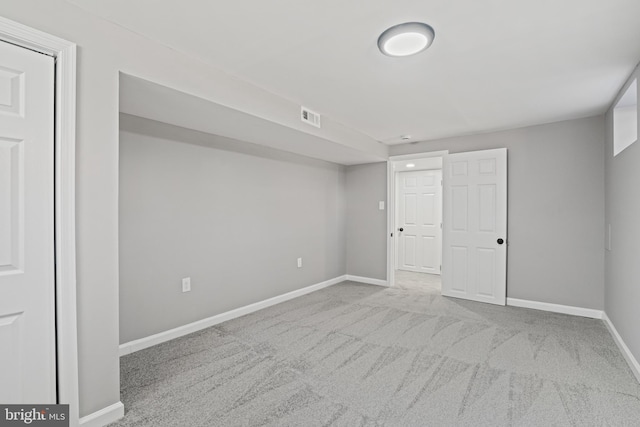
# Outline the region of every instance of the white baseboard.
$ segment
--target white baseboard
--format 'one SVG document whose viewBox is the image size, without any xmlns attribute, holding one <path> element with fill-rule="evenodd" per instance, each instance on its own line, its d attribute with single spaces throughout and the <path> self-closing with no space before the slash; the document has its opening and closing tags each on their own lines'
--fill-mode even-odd
<svg viewBox="0 0 640 427">
<path fill-rule="evenodd" d="M 602 320 L 610 332 L 613 337 L 615 342 L 621 351 L 630 368 L 638 381 L 640 383 L 640 364 L 631 352 L 607 315 L 606 312 L 603 312 Z"/>
<path fill-rule="evenodd" d="M 166 331 L 143 338 L 121 344 L 119 347 L 119 354 L 122 356 L 201 330 L 229 320 L 237 318 L 257 311 L 292 299 L 342 282 L 346 280 L 348 276 L 344 275 L 326 281 L 271 298 L 242 307 L 182 326 Z"/>
<path fill-rule="evenodd" d="M 552 312 L 598 319 L 602 319 L 603 311 L 599 310 L 555 304 L 511 298 L 507 298 L 507 305 L 516 307 L 520 307 L 533 309 Z"/>
<path fill-rule="evenodd" d="M 102 427 L 118 420 L 124 416 L 124 406 L 121 401 L 88 415 L 80 418 L 79 425 L 85 427 Z"/>
<path fill-rule="evenodd" d="M 358 276 L 350 275 L 346 275 L 346 280 L 373 285 L 380 286 L 388 287 L 389 286 L 387 281 L 385 280 L 370 278 Z"/>
</svg>

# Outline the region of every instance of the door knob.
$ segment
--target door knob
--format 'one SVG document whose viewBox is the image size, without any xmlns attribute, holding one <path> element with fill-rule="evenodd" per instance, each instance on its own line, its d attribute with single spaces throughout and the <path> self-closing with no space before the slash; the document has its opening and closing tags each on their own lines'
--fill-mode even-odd
<svg viewBox="0 0 640 427">
<path fill-rule="evenodd" d="M 400 229 L 399 227 L 399 231 L 402 232 L 405 230 L 401 227 Z"/>
<path fill-rule="evenodd" d="M 500 239 L 497 239 L 497 243 L 501 245 L 505 242 L 504 241 L 502 238 L 498 238 Z"/>
</svg>

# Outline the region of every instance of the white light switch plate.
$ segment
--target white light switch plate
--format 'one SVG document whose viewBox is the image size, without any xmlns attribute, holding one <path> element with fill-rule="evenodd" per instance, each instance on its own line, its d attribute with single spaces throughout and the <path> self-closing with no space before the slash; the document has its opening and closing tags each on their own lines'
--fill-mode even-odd
<svg viewBox="0 0 640 427">
<path fill-rule="evenodd" d="M 379 210 L 384 210 L 385 208 L 385 202 L 383 201 L 379 201 Z"/>
<path fill-rule="evenodd" d="M 188 277 L 182 279 L 182 292 L 190 292 L 191 288 L 190 277 Z"/>
</svg>

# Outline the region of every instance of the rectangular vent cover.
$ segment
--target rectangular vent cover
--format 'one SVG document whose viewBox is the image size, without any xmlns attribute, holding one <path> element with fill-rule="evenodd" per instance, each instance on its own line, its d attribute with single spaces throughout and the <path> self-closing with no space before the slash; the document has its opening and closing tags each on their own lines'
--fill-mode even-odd
<svg viewBox="0 0 640 427">
<path fill-rule="evenodd" d="M 320 114 L 317 113 L 310 110 L 305 107 L 301 107 L 301 119 L 302 121 L 311 125 L 315 127 L 320 128 L 321 126 L 321 118 Z"/>
</svg>

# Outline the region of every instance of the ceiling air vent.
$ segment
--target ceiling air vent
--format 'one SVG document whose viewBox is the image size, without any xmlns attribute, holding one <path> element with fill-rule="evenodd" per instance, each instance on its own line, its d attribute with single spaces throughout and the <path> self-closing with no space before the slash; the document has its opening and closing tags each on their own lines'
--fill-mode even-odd
<svg viewBox="0 0 640 427">
<path fill-rule="evenodd" d="M 301 107 L 301 119 L 302 121 L 311 125 L 315 127 L 320 128 L 321 126 L 321 118 L 320 114 L 317 113 L 310 110 L 305 107 Z"/>
</svg>

